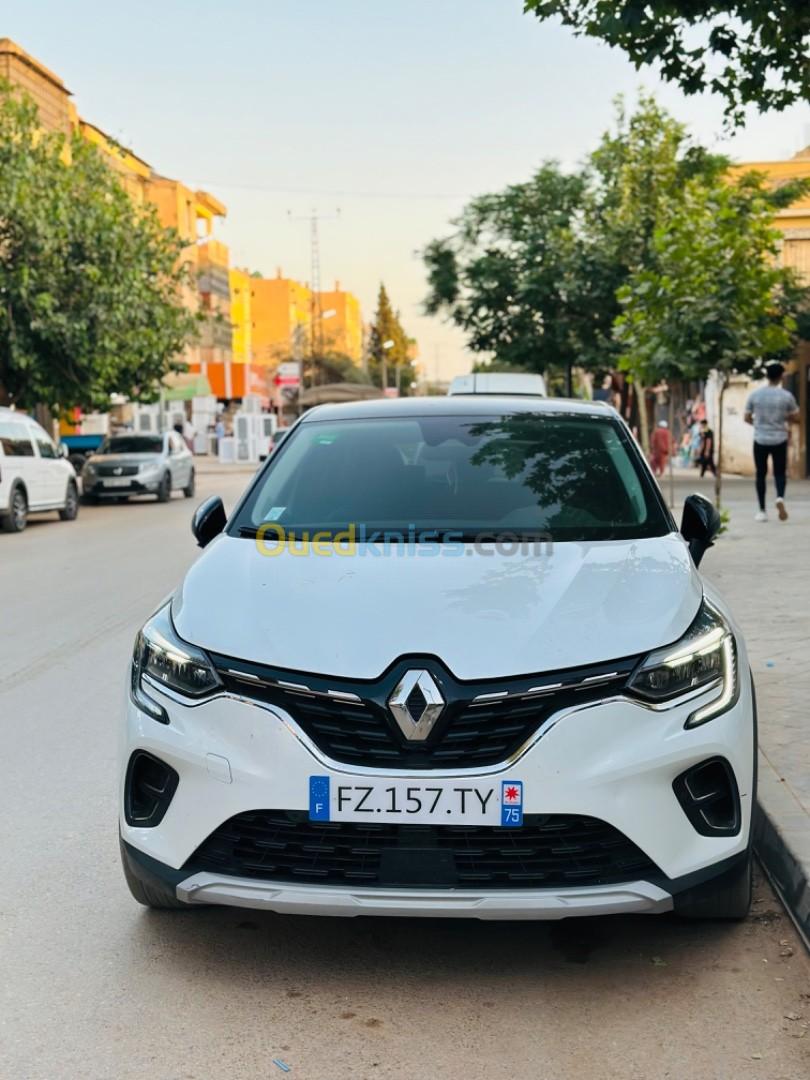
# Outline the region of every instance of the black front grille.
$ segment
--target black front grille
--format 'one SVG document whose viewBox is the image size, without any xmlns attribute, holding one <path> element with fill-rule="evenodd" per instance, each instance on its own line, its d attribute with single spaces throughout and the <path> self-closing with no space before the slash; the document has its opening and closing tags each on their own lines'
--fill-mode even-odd
<svg viewBox="0 0 810 1080">
<path fill-rule="evenodd" d="M 139 471 L 139 465 L 111 465 L 100 465 L 96 466 L 96 474 L 103 477 L 122 476 L 135 476 Z"/>
<path fill-rule="evenodd" d="M 495 680 L 485 683 L 465 683 L 456 679 L 434 658 L 398 660 L 378 681 L 358 682 L 288 672 L 214 654 L 213 660 L 227 690 L 279 706 L 289 713 L 320 750 L 334 760 L 357 766 L 405 769 L 472 768 L 501 763 L 524 745 L 552 713 L 615 694 L 622 689 L 639 658 L 631 657 L 607 663 L 508 680 Z M 398 682 L 408 670 L 418 668 L 429 670 L 447 703 L 429 737 L 423 742 L 406 740 L 387 703 Z M 413 712 L 418 720 L 418 702 L 413 703 Z"/>
<path fill-rule="evenodd" d="M 198 848 L 183 868 L 190 873 L 208 872 L 273 881 L 353 886 L 522 887 L 552 888 L 605 885 L 659 877 L 661 872 L 636 845 L 612 826 L 594 818 L 572 815 L 526 815 L 520 828 L 310 822 L 302 811 L 258 810 L 237 815 L 222 825 Z"/>
</svg>

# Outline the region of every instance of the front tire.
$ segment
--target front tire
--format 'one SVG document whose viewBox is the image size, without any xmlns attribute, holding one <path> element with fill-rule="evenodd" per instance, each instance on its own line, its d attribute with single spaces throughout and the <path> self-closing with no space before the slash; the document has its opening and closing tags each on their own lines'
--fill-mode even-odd
<svg viewBox="0 0 810 1080">
<path fill-rule="evenodd" d="M 157 494 L 157 501 L 161 503 L 165 503 L 169 501 L 171 497 L 171 478 L 169 474 L 165 473 L 160 483 Z"/>
<path fill-rule="evenodd" d="M 2 520 L 2 530 L 8 533 L 20 533 L 26 528 L 28 517 L 28 504 L 26 495 L 23 489 L 17 485 L 12 492 L 8 511 Z"/>
<path fill-rule="evenodd" d="M 187 486 L 183 488 L 183 493 L 186 498 L 192 498 L 195 494 L 195 470 L 192 468 Z"/>
<path fill-rule="evenodd" d="M 163 883 L 153 878 L 147 881 L 134 873 L 122 839 L 119 836 L 119 845 L 123 872 L 128 887 L 131 894 L 136 901 L 144 906 L 157 910 L 166 910 L 187 909 L 190 905 L 178 900 L 174 892 Z"/>
<path fill-rule="evenodd" d="M 689 890 L 675 898 L 674 910 L 680 917 L 692 919 L 716 919 L 740 921 L 748 916 L 752 899 L 753 855 L 749 845 L 745 860 L 719 878 Z"/>
<path fill-rule="evenodd" d="M 62 521 L 72 521 L 77 518 L 79 511 L 79 497 L 76 485 L 73 481 L 69 481 L 64 508 L 59 511 L 59 516 Z"/>
</svg>

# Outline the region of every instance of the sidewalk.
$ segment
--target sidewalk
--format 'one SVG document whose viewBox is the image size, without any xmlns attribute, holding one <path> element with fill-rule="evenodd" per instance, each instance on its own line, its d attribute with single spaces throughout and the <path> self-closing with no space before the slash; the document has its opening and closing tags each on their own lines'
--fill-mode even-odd
<svg viewBox="0 0 810 1080">
<path fill-rule="evenodd" d="M 246 463 L 242 462 L 222 463 L 215 457 L 208 455 L 200 455 L 194 457 L 194 466 L 198 475 L 253 475 L 262 463 Z"/>
<path fill-rule="evenodd" d="M 806 937 L 810 943 L 810 481 L 789 481 L 787 491 L 790 520 L 781 524 L 773 511 L 774 491 L 769 477 L 768 495 L 770 519 L 766 525 L 753 522 L 756 505 L 752 478 L 723 477 L 723 503 L 730 513 L 729 527 L 704 558 L 700 568 L 725 596 L 745 634 L 757 692 L 759 724 L 759 802 L 761 811 L 755 832 L 755 844 L 760 858 Z M 675 516 L 679 522 L 683 499 L 689 491 L 698 490 L 712 498 L 714 481 L 708 475 L 702 482 L 696 472 L 690 477 L 679 470 L 675 484 L 676 497 Z M 668 495 L 668 480 L 664 478 L 663 491 Z"/>
</svg>

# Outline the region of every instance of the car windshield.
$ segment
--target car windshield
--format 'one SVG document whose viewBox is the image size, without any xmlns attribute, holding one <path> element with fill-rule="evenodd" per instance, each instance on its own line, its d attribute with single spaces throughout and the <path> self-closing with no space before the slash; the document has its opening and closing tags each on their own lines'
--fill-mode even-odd
<svg viewBox="0 0 810 1080">
<path fill-rule="evenodd" d="M 162 436 L 124 435 L 106 438 L 96 453 L 103 454 L 147 453 L 154 454 L 162 453 L 163 443 Z"/>
<path fill-rule="evenodd" d="M 379 540 L 403 531 L 432 532 L 430 539 L 481 539 L 484 534 L 543 535 L 555 540 L 598 540 L 658 536 L 671 531 L 673 525 L 629 435 L 616 420 L 589 415 L 518 413 L 491 417 L 450 416 L 303 422 L 285 441 L 284 447 L 257 479 L 229 530 L 235 535 L 254 535 L 261 525 L 272 522 L 293 537 L 320 530 L 332 535 L 354 525 L 360 539 Z"/>
</svg>

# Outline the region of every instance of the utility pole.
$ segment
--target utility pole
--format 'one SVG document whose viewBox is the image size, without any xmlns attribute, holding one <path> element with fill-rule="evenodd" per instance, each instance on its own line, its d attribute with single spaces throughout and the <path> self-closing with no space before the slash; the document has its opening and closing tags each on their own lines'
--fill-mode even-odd
<svg viewBox="0 0 810 1080">
<path fill-rule="evenodd" d="M 314 207 L 308 216 L 294 216 L 288 210 L 288 219 L 292 221 L 308 221 L 310 226 L 310 321 L 311 386 L 317 384 L 317 359 L 323 355 L 324 347 L 324 338 L 322 322 L 320 253 L 319 222 L 325 220 L 334 220 L 340 217 L 342 211 L 338 207 L 334 214 L 322 215 Z M 303 389 L 303 364 L 302 367 L 300 393 Z"/>
</svg>

